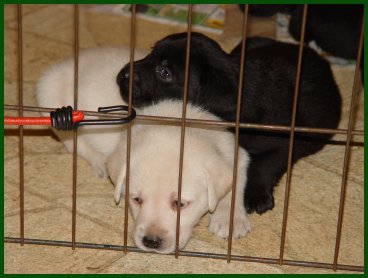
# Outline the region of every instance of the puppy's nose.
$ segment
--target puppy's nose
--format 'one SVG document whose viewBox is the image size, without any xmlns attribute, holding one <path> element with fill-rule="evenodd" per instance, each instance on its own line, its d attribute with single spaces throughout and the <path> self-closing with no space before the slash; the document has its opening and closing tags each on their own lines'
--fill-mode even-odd
<svg viewBox="0 0 368 278">
<path fill-rule="evenodd" d="M 121 77 L 124 81 L 128 81 L 130 77 L 130 67 L 128 66 L 124 68 L 120 74 L 120 79 Z M 133 79 L 134 81 L 138 81 L 138 75 L 135 71 L 133 74 Z"/>
<path fill-rule="evenodd" d="M 143 241 L 142 241 L 144 245 L 145 246 L 149 248 L 156 249 L 160 248 L 162 242 L 162 238 L 159 237 L 154 235 L 148 235 L 143 237 Z"/>
<path fill-rule="evenodd" d="M 119 79 L 124 80 L 129 79 L 130 75 L 130 69 L 129 65 L 127 65 L 123 68 L 122 68 L 118 75 L 118 77 Z"/>
</svg>

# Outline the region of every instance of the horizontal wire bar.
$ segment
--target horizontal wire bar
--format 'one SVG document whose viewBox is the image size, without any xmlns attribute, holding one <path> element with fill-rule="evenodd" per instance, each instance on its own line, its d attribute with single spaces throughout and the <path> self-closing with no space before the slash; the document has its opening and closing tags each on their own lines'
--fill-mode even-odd
<svg viewBox="0 0 368 278">
<path fill-rule="evenodd" d="M 55 246 L 66 247 L 71 247 L 73 242 L 64 241 L 48 240 L 36 239 L 24 238 L 24 244 L 37 245 Z M 120 251 L 124 251 L 124 246 L 118 245 L 75 242 L 75 246 L 78 248 L 96 249 L 107 250 Z M 312 262 L 304 261 L 288 260 L 284 260 L 282 264 L 286 265 L 308 267 L 331 269 L 333 268 L 333 264 L 327 263 Z M 272 264 L 278 264 L 279 259 L 245 256 L 235 255 L 231 255 L 231 260 L 251 262 L 265 263 Z M 205 258 L 220 259 L 227 260 L 227 254 L 209 253 L 202 252 L 184 251 L 179 251 L 181 256 L 198 257 Z M 341 270 L 364 272 L 364 266 L 348 265 L 338 264 L 336 269 Z M 144 251 L 136 247 L 131 246 L 127 246 L 127 250 L 130 252 L 147 253 L 151 253 L 155 254 L 154 252 L 150 252 Z M 4 237 L 4 243 L 20 243 L 20 238 L 8 237 Z M 175 255 L 173 253 L 166 255 Z"/>
<path fill-rule="evenodd" d="M 287 133 L 290 132 L 290 126 L 276 125 L 270 125 L 247 123 L 240 123 L 240 128 L 245 129 L 252 129 L 269 131 L 274 132 L 283 132 Z M 299 127 L 295 126 L 295 132 L 302 133 L 330 134 L 347 134 L 347 129 L 337 129 L 319 128 Z M 208 120 L 202 120 L 196 119 L 186 118 L 186 124 L 199 125 L 215 126 L 228 127 L 235 127 L 235 122 L 220 121 Z M 181 122 L 181 118 L 172 117 L 168 117 L 145 115 L 137 115 L 135 120 L 144 121 L 164 122 L 180 124 Z M 108 114 L 99 112 L 81 110 L 86 116 L 97 116 L 109 118 L 116 118 L 116 116 L 126 116 L 128 113 L 118 113 Z M 56 109 L 40 107 L 28 106 L 23 106 L 23 111 L 34 112 L 52 112 Z M 18 105 L 4 105 L 4 110 L 18 110 Z M 353 130 L 351 134 L 359 136 L 364 136 L 364 130 Z"/>
</svg>

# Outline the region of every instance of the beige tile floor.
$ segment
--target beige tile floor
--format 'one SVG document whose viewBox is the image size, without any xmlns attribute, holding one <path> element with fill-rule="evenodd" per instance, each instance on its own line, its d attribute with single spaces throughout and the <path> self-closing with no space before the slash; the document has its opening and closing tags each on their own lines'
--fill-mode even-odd
<svg viewBox="0 0 368 278">
<path fill-rule="evenodd" d="M 330 270 L 232 261 L 229 265 L 226 261 L 212 259 L 166 256 L 162 255 L 79 249 L 73 250 L 64 247 L 26 246 L 21 247 L 17 244 L 5 244 L 5 273 L 330 273 Z M 289 259 L 331 263 L 333 259 L 339 197 L 344 150 L 344 146 L 330 145 L 317 154 L 299 161 L 294 167 L 290 203 L 290 208 L 284 259 Z M 25 135 L 25 237 L 71 241 L 71 156 L 55 138 L 49 130 L 36 127 L 26 127 Z M 34 94 L 36 80 L 47 67 L 73 54 L 73 7 L 69 5 L 23 5 L 24 57 L 24 105 L 35 105 Z M 77 217 L 77 241 L 123 245 L 122 233 L 124 208 L 114 204 L 111 184 L 107 181 L 96 178 L 86 162 L 79 158 L 78 164 Z M 344 222 L 339 263 L 344 264 L 363 265 L 364 250 L 363 189 L 364 181 L 363 147 L 352 147 Z M 261 216 L 251 214 L 252 231 L 247 237 L 233 242 L 233 254 L 277 258 L 279 252 L 285 181 L 285 176 L 275 191 L 276 206 L 274 210 Z M 82 49 L 110 45 L 129 44 L 129 18 L 112 15 L 85 12 L 81 8 L 80 17 L 80 45 Z M 19 237 L 19 181 L 18 138 L 15 128 L 6 128 L 4 142 L 4 198 L 5 236 Z M 17 35 L 16 6 L 5 4 L 4 35 L 4 68 L 5 90 L 4 103 L 17 105 Z M 191 251 L 226 253 L 227 242 L 207 233 L 208 219 L 206 215 L 195 230 L 186 250 Z M 181 27 L 157 24 L 137 19 L 137 47 L 147 49 L 157 40 L 168 34 L 186 30 Z M 242 14 L 235 5 L 228 5 L 226 26 L 223 35 L 212 35 L 227 51 L 240 40 Z M 340 126 L 346 129 L 354 68 L 334 65 L 333 70 L 343 97 L 343 118 Z M 275 30 L 272 18 L 267 20 L 254 18 L 249 23 L 250 33 L 273 37 Z M 359 96 L 356 128 L 363 128 L 363 111 L 364 105 L 363 89 Z M 343 140 L 344 136 L 336 136 L 335 140 Z M 6 115 L 16 115 L 11 111 L 6 111 Z"/>
</svg>

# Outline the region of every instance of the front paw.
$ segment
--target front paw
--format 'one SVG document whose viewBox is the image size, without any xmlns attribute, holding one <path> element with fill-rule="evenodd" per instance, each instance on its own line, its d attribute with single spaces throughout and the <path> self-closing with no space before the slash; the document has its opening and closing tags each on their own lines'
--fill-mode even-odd
<svg viewBox="0 0 368 278">
<path fill-rule="evenodd" d="M 106 165 L 105 163 L 98 160 L 92 162 L 91 165 L 97 177 L 101 178 L 102 179 L 107 179 L 109 176 L 107 170 Z"/>
<path fill-rule="evenodd" d="M 229 211 L 216 210 L 211 217 L 209 227 L 209 231 L 214 234 L 222 238 L 228 238 L 229 234 L 230 216 Z M 234 216 L 233 227 L 233 237 L 234 239 L 242 237 L 246 235 L 250 230 L 250 225 L 247 216 L 245 212 L 242 214 Z"/>
<path fill-rule="evenodd" d="M 269 210 L 273 209 L 274 205 L 274 199 L 272 193 L 262 192 L 251 192 L 253 191 L 248 192 L 246 191 L 244 199 L 244 203 L 247 213 L 251 213 L 255 212 L 259 214 L 261 214 Z"/>
</svg>

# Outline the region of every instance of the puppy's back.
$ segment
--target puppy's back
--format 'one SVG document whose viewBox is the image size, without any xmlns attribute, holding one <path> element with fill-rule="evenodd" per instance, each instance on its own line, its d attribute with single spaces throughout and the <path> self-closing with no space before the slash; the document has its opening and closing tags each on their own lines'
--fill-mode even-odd
<svg viewBox="0 0 368 278">
<path fill-rule="evenodd" d="M 83 51 L 82 50 L 79 57 L 78 72 L 78 109 L 95 110 L 100 106 L 117 105 L 124 103 L 120 97 L 115 81 L 115 77 L 119 70 L 127 61 L 129 57 L 129 48 L 110 48 L 100 48 Z M 74 98 L 74 58 L 69 58 L 49 68 L 41 77 L 37 84 L 37 101 L 40 106 L 49 107 L 57 107 L 69 105 L 73 106 Z"/>
<path fill-rule="evenodd" d="M 122 66 L 129 61 L 130 51 L 128 47 L 112 48 L 114 47 L 105 47 L 81 51 L 79 56 L 78 71 L 78 110 L 86 110 L 97 111 L 98 107 L 120 105 L 127 104 L 121 99 L 116 81 L 116 76 Z M 36 92 L 37 102 L 40 107 L 58 108 L 64 106 L 70 106 L 74 107 L 74 58 L 69 58 L 51 67 L 42 75 L 37 84 Z M 104 176 L 104 156 L 110 154 L 117 144 L 124 126 L 120 125 L 116 126 L 84 126 L 79 129 L 78 154 L 90 162 L 94 167 L 100 176 Z M 70 132 L 60 131 L 53 129 L 54 133 L 58 136 L 70 153 L 73 149 L 72 140 L 72 135 Z M 142 51 L 137 51 L 137 58 L 143 56 Z M 50 113 L 42 113 L 47 117 Z"/>
</svg>

